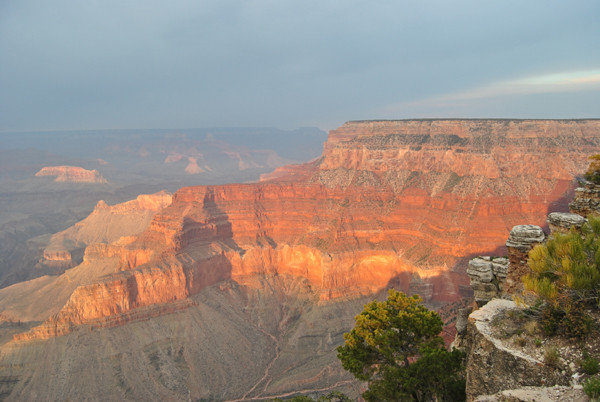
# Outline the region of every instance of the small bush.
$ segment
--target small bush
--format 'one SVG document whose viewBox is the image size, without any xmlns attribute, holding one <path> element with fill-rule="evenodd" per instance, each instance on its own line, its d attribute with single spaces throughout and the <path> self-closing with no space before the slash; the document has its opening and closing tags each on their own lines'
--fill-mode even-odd
<svg viewBox="0 0 600 402">
<path fill-rule="evenodd" d="M 529 336 L 533 336 L 534 335 L 538 332 L 539 326 L 537 322 L 535 321 L 530 321 L 526 323 L 524 327 L 525 331 Z"/>
<path fill-rule="evenodd" d="M 339 391 L 333 391 L 328 394 L 320 397 L 319 396 L 318 402 L 351 402 L 351 400 L 348 396 L 343 393 Z"/>
<path fill-rule="evenodd" d="M 543 346 L 541 345 L 543 344 L 541 339 L 539 338 L 535 338 L 534 342 L 535 346 L 539 348 L 539 347 Z"/>
<path fill-rule="evenodd" d="M 562 333 L 570 337 L 584 339 L 592 330 L 593 322 L 586 312 L 586 308 L 597 308 L 599 296 L 600 282 L 600 218 L 591 216 L 588 221 L 579 232 L 573 230 L 566 234 L 555 233 L 547 243 L 534 247 L 529 253 L 529 259 L 528 264 L 532 271 L 522 279 L 526 289 L 533 292 L 541 300 L 542 312 L 541 323 L 543 331 L 548 335 Z M 600 163 L 600 154 L 597 161 Z"/>
<path fill-rule="evenodd" d="M 600 398 L 600 377 L 593 377 L 583 383 L 583 387 L 584 391 L 588 397 L 595 399 Z"/>
<path fill-rule="evenodd" d="M 554 367 L 558 367 L 559 359 L 559 355 L 558 350 L 554 347 L 550 347 L 545 350 L 544 357 L 544 362 L 549 366 Z"/>
<path fill-rule="evenodd" d="M 593 329 L 594 323 L 593 319 L 585 312 L 585 305 L 581 302 L 574 302 L 571 306 L 570 310 L 567 310 L 560 325 L 567 336 L 574 338 L 583 339 L 587 337 Z"/>
<path fill-rule="evenodd" d="M 522 347 L 526 346 L 527 342 L 527 338 L 524 336 L 517 336 L 514 341 L 516 345 Z"/>
<path fill-rule="evenodd" d="M 545 335 L 552 336 L 556 334 L 558 330 L 561 321 L 564 314 L 559 310 L 551 308 L 547 308 L 543 310 L 541 320 L 542 324 L 542 328 Z"/>
<path fill-rule="evenodd" d="M 581 362 L 581 367 L 585 374 L 594 375 L 598 373 L 600 371 L 599 362 L 594 358 L 590 356 L 588 356 Z"/>
<path fill-rule="evenodd" d="M 590 165 L 587 171 L 584 176 L 586 180 L 590 181 L 596 184 L 600 184 L 600 155 L 598 154 L 590 157 L 589 158 L 591 161 Z"/>
</svg>

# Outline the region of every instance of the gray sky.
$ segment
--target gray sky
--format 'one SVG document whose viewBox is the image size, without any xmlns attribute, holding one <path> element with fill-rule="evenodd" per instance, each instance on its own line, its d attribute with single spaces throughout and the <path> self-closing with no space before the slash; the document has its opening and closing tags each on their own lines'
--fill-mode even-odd
<svg viewBox="0 0 600 402">
<path fill-rule="evenodd" d="M 273 126 L 283 128 L 315 126 L 331 130 L 347 120 L 425 117 L 513 117 L 549 118 L 600 117 L 600 1 L 596 0 L 438 0 L 355 1 L 351 0 L 180 0 L 163 1 L 153 0 L 0 0 L 0 131 L 53 129 L 168 128 L 223 126 Z"/>
</svg>

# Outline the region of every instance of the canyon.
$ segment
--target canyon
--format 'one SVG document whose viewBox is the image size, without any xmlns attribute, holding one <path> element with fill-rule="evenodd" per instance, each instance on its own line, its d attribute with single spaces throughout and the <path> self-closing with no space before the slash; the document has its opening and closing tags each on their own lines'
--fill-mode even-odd
<svg viewBox="0 0 600 402">
<path fill-rule="evenodd" d="M 11 399 L 31 399 L 47 388 L 51 399 L 85 398 L 85 392 L 103 392 L 110 398 L 246 400 L 340 388 L 356 396 L 361 386 L 344 373 L 335 357 L 335 349 L 365 301 L 380 296 L 389 287 L 421 295 L 429 307 L 438 308 L 473 296 L 465 272 L 467 259 L 479 254 L 505 255 L 504 241 L 513 226 L 526 223 L 544 226 L 547 213 L 566 210 L 576 185 L 574 179 L 586 170 L 589 156 L 600 151 L 600 120 L 435 120 L 353 121 L 330 132 L 321 157 L 301 165 L 281 167 L 254 183 L 183 187 L 171 196 L 163 192 L 111 207 L 100 201 L 88 218 L 48 239 L 40 263 L 63 267 L 53 273 L 0 289 L 1 328 L 0 391 Z M 87 368 L 84 359 L 95 359 L 96 365 Z"/>
</svg>

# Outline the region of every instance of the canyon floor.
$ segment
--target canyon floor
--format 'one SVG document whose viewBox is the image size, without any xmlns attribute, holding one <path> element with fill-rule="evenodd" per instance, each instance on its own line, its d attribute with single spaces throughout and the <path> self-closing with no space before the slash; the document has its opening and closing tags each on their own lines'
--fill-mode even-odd
<svg viewBox="0 0 600 402">
<path fill-rule="evenodd" d="M 253 287 L 241 286 L 236 281 L 225 281 L 207 288 L 187 301 L 180 311 L 111 328 L 80 327 L 68 335 L 32 342 L 7 341 L 13 333 L 25 329 L 17 323 L 3 323 L 0 372 L 0 395 L 12 400 L 66 399 L 83 400 L 97 399 L 108 400 L 260 400 L 296 394 L 317 394 L 339 389 L 353 396 L 359 395 L 360 385 L 343 370 L 335 357 L 335 349 L 343 340 L 343 335 L 354 316 L 368 299 L 358 298 L 321 304 L 304 281 L 297 278 L 253 278 Z"/>
</svg>

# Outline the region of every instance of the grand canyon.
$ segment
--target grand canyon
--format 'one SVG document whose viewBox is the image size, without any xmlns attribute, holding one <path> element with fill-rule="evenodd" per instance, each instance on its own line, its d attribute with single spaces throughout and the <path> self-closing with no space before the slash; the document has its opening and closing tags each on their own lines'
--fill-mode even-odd
<svg viewBox="0 0 600 402">
<path fill-rule="evenodd" d="M 144 194 L 110 204 L 98 198 L 90 215 L 54 232 L 29 236 L 28 277 L 2 267 L 8 273 L 0 295 L 0 396 L 12 400 L 90 399 L 93 394 L 112 400 L 259 400 L 340 389 L 356 397 L 364 386 L 343 370 L 334 353 L 366 301 L 381 297 L 390 287 L 421 296 L 430 308 L 445 309 L 472 299 L 465 261 L 476 255 L 506 255 L 503 245 L 512 226 L 525 223 L 544 226 L 548 212 L 566 211 L 577 181 L 589 164 L 588 157 L 600 152 L 600 120 L 421 119 L 389 121 L 351 121 L 330 132 L 320 157 L 304 163 L 275 167 L 278 163 L 266 163 L 259 181 L 237 184 L 207 184 Z M 74 177 L 77 185 L 112 185 L 110 175 L 104 176 L 100 164 L 93 170 L 70 170 L 62 163 L 41 170 L 63 181 Z M 189 175 L 207 170 L 198 148 L 191 153 L 173 152 L 163 160 L 176 163 Z M 226 150 L 240 172 L 260 165 Z"/>
</svg>

